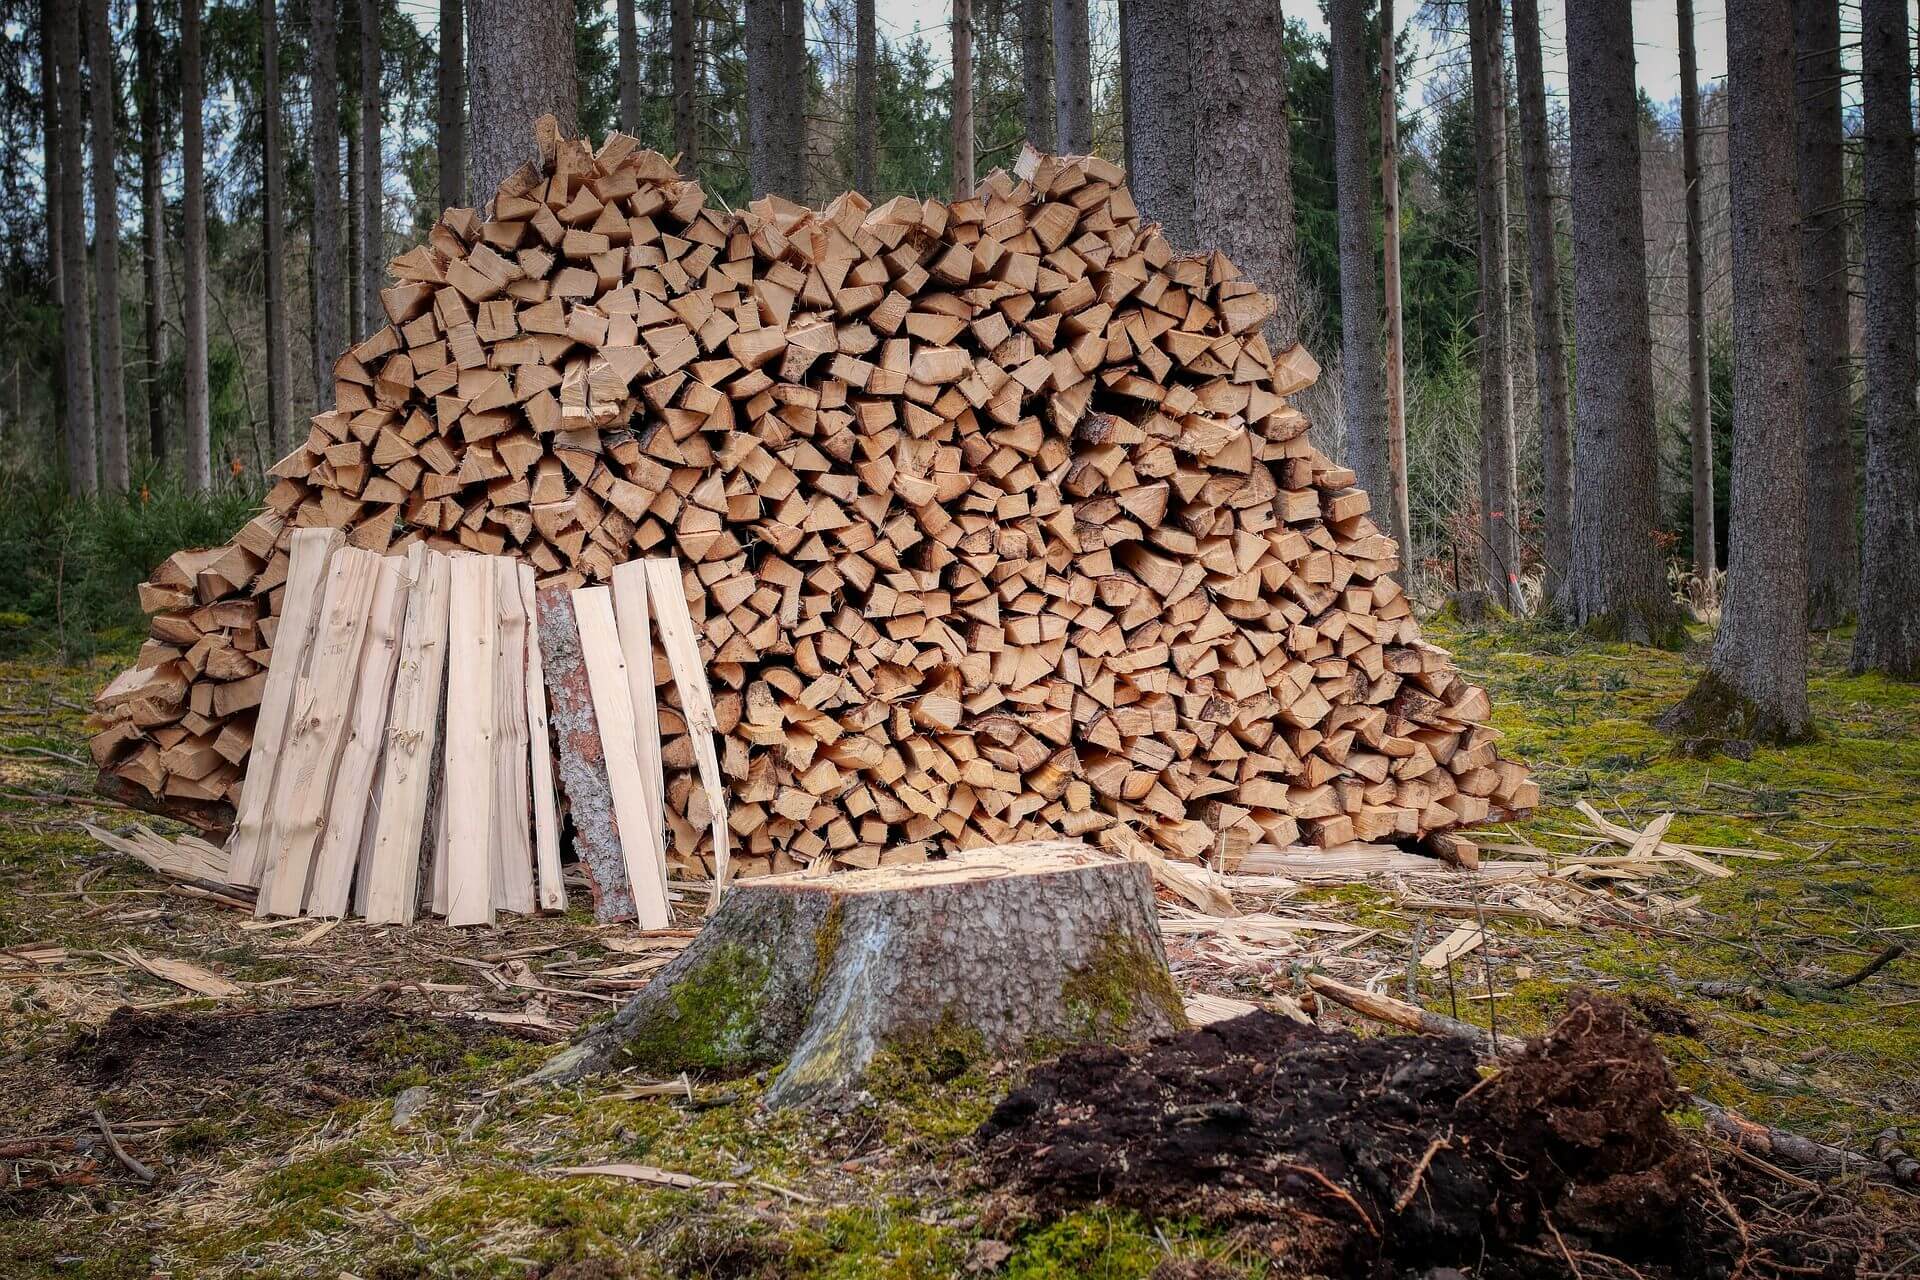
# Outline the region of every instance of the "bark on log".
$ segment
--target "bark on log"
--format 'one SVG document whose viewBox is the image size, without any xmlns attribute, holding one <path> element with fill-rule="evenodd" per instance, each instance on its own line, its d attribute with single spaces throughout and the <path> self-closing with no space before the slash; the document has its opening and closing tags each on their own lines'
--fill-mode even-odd
<svg viewBox="0 0 1920 1280">
<path fill-rule="evenodd" d="M 683 1070 L 739 1072 L 785 1062 L 765 1098 L 770 1106 L 829 1103 L 857 1089 L 875 1055 L 888 1050 L 910 1056 L 954 1048 L 967 1055 L 1032 1055 L 1086 1042 L 1133 1042 L 1184 1027 L 1186 1018 L 1165 962 L 1148 871 L 1141 863 L 1106 859 L 1076 841 L 1045 841 L 972 850 L 941 862 L 879 868 L 830 877 L 787 875 L 735 883 L 702 934 L 638 996 L 531 1077 L 530 1082 L 563 1082 L 624 1065 L 667 1074 Z"/>
</svg>

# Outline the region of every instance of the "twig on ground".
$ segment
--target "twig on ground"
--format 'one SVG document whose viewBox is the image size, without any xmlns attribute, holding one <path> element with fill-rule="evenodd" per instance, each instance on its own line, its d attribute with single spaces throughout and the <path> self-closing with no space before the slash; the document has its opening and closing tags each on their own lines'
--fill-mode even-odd
<svg viewBox="0 0 1920 1280">
<path fill-rule="evenodd" d="M 133 1157 L 124 1149 L 113 1132 L 101 1109 L 97 1107 L 93 1110 L 92 1117 L 103 1137 L 110 1152 L 118 1162 L 143 1183 L 151 1184 L 157 1177 L 155 1171 Z"/>
</svg>

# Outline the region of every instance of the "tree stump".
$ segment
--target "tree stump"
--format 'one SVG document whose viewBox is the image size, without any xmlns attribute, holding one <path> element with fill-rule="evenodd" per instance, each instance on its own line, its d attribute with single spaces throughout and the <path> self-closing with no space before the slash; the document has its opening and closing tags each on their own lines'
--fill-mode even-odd
<svg viewBox="0 0 1920 1280">
<path fill-rule="evenodd" d="M 1182 1005 L 1165 963 L 1148 868 L 1143 863 L 1111 859 L 1075 841 L 1043 841 L 973 850 L 939 862 L 819 876 L 798 873 L 735 883 L 702 933 L 638 995 L 530 1078 L 563 1083 L 597 1071 L 632 1066 L 663 1075 L 690 1069 L 734 1073 L 786 1063 L 765 1097 L 771 1106 L 827 1102 L 855 1090 L 875 1055 L 885 1050 L 909 1058 L 956 1049 L 964 1055 L 1039 1056 L 1073 1044 L 1134 1042 L 1186 1026 Z"/>
</svg>

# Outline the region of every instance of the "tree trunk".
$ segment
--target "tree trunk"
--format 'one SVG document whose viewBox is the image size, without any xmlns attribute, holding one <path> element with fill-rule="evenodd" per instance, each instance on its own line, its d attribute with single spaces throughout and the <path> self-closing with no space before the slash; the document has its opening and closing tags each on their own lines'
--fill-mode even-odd
<svg viewBox="0 0 1920 1280">
<path fill-rule="evenodd" d="M 952 98 L 951 109 L 953 194 L 956 200 L 972 197 L 974 186 L 974 108 L 972 78 L 973 47 L 972 0 L 952 0 Z"/>
<path fill-rule="evenodd" d="M 61 183 L 62 279 L 62 335 L 65 393 L 65 456 L 69 492 L 90 497 L 98 492 L 96 429 L 88 281 L 87 242 L 83 184 L 84 98 L 80 67 L 83 22 L 81 6 L 56 0 L 54 36 L 60 106 Z"/>
<path fill-rule="evenodd" d="M 360 285 L 365 323 L 370 330 L 383 323 L 384 314 L 379 295 L 385 281 L 384 192 L 384 168 L 382 150 L 383 110 L 380 0 L 360 0 L 360 60 L 361 112 L 359 121 L 362 176 L 360 230 L 362 240 Z"/>
<path fill-rule="evenodd" d="M 1717 550 L 1714 471 L 1705 308 L 1704 223 L 1701 182 L 1699 97 L 1692 0 L 1678 0 L 1683 182 L 1685 186 L 1689 437 L 1693 527 L 1693 559 L 1696 575 L 1708 580 L 1717 567 Z"/>
<path fill-rule="evenodd" d="M 165 466 L 167 451 L 165 407 L 159 392 L 160 372 L 166 360 L 164 271 L 165 239 L 162 158 L 165 142 L 165 120 L 159 101 L 160 39 L 154 17 L 154 0 L 136 0 L 136 47 L 140 104 L 143 301 L 143 342 L 145 353 L 145 395 L 148 419 L 147 455 L 156 468 Z"/>
<path fill-rule="evenodd" d="M 1373 169 L 1370 161 L 1369 120 L 1373 113 L 1368 95 L 1365 29 L 1366 0 L 1330 0 L 1328 11 L 1337 183 L 1347 460 L 1357 473 L 1359 485 L 1371 494 L 1389 495 L 1393 482 L 1384 403 L 1383 369 L 1373 243 Z M 1383 502 L 1377 512 L 1383 530 L 1401 542 L 1403 535 L 1390 502 Z"/>
<path fill-rule="evenodd" d="M 1054 86 L 1056 109 L 1056 135 L 1060 152 L 1076 155 L 1089 154 L 1093 149 L 1090 57 L 1087 0 L 1052 0 L 1052 17 L 1054 57 Z"/>
<path fill-rule="evenodd" d="M 290 449 L 290 356 L 287 345 L 284 197 L 285 167 L 280 136 L 280 84 L 278 58 L 277 0 L 258 0 L 263 56 L 263 159 L 264 193 L 263 222 L 268 439 L 276 459 Z"/>
<path fill-rule="evenodd" d="M 1518 612 L 1520 555 L 1515 508 L 1516 492 L 1511 380 L 1511 328 L 1509 306 L 1506 112 L 1504 28 L 1499 0 L 1468 0 L 1476 142 L 1476 188 L 1480 309 L 1479 348 L 1481 581 L 1490 599 Z"/>
<path fill-rule="evenodd" d="M 539 158 L 532 125 L 540 116 L 553 115 L 565 137 L 578 135 L 578 98 L 574 44 L 574 7 L 570 0 L 469 0 L 470 110 L 473 127 L 473 186 L 477 205 L 490 203 L 500 182 L 525 162 Z"/>
<path fill-rule="evenodd" d="M 784 166 L 781 145 L 784 134 L 782 96 L 788 90 L 781 77 L 783 61 L 784 0 L 745 0 L 745 22 L 744 37 L 746 66 L 748 169 L 750 192 L 756 198 L 780 191 Z"/>
<path fill-rule="evenodd" d="M 1116 0 L 1117 18 L 1117 86 L 1121 119 L 1122 166 L 1131 175 L 1133 167 L 1132 148 L 1133 123 L 1129 76 L 1130 57 L 1128 38 L 1127 0 Z"/>
<path fill-rule="evenodd" d="M 693 0 L 670 0 L 671 83 L 673 98 L 673 121 L 675 145 L 681 156 L 680 173 L 691 176 L 697 174 L 699 142 L 697 128 L 696 77 Z M 860 0 L 870 5 L 872 0 Z"/>
<path fill-rule="evenodd" d="M 636 137 L 640 130 L 639 57 L 635 0 L 617 0 L 618 110 L 619 130 Z"/>
<path fill-rule="evenodd" d="M 856 42 L 853 111 L 853 178 L 855 189 L 871 198 L 877 193 L 877 42 L 875 0 L 855 0 Z"/>
<path fill-rule="evenodd" d="M 1810 728 L 1807 688 L 1806 499 L 1803 336 L 1797 309 L 1782 301 L 1801 297 L 1794 149 L 1794 70 L 1789 0 L 1730 0 L 1727 17 L 1734 366 L 1734 445 L 1727 587 L 1708 670 L 1666 724 L 1696 741 L 1722 739 L 1781 741 L 1803 737 Z M 1900 325 L 1911 331 L 1910 315 Z"/>
<path fill-rule="evenodd" d="M 206 211 L 204 178 L 203 69 L 201 46 L 201 0 L 181 0 L 181 67 L 183 174 L 182 312 L 183 338 L 185 478 L 189 489 L 202 494 L 211 488 L 210 443 L 210 400 L 208 376 Z"/>
<path fill-rule="evenodd" d="M 1571 7 L 1568 16 L 1571 164 L 1576 334 L 1582 357 L 1576 362 L 1577 454 L 1582 478 L 1575 490 L 1572 555 L 1559 601 L 1572 622 L 1607 637 L 1666 646 L 1679 640 L 1676 610 L 1666 589 L 1658 541 L 1657 438 L 1655 433 L 1632 28 L 1628 0 L 1596 0 Z"/>
<path fill-rule="evenodd" d="M 343 308 L 341 238 L 340 128 L 338 46 L 338 0 L 311 0 L 310 73 L 310 137 L 313 178 L 312 255 L 312 359 L 316 413 L 333 404 L 333 365 L 349 344 L 343 333 Z"/>
<path fill-rule="evenodd" d="M 466 117 L 465 98 L 464 6 L 462 0 L 440 0 L 437 127 L 438 183 L 442 208 L 467 206 L 465 147 Z"/>
<path fill-rule="evenodd" d="M 1392 0 L 1381 0 L 1379 15 L 1381 83 L 1380 112 L 1383 237 L 1384 350 L 1385 400 L 1390 485 L 1385 502 L 1397 530 L 1402 583 L 1411 583 L 1414 570 L 1407 471 L 1405 415 L 1405 386 L 1400 238 L 1399 153 L 1397 138 L 1397 33 Z"/>
<path fill-rule="evenodd" d="M 1531 318 L 1534 337 L 1540 460 L 1542 478 L 1543 550 L 1546 598 L 1551 599 L 1564 581 L 1569 560 L 1573 486 L 1566 350 L 1552 184 L 1552 167 L 1537 0 L 1514 0 L 1513 17 L 1516 68 L 1518 73 L 1522 162 L 1528 238 Z"/>
<path fill-rule="evenodd" d="M 764 1098 L 770 1106 L 842 1102 L 858 1088 L 877 1055 L 955 1055 L 963 1060 L 1051 1053 L 1074 1043 L 1135 1043 L 1185 1027 L 1185 1014 L 1165 962 L 1148 868 L 1142 863 L 1103 859 L 1075 841 L 1053 841 L 979 849 L 938 862 L 853 872 L 826 879 L 796 874 L 734 883 L 702 933 L 638 995 L 530 1078 L 532 1082 L 567 1082 L 600 1070 L 631 1065 L 656 1073 L 696 1070 L 739 1073 L 784 1063 Z"/>
<path fill-rule="evenodd" d="M 1194 249 L 1194 108 L 1186 0 L 1127 0 L 1123 13 L 1128 49 L 1126 69 L 1129 117 L 1130 189 L 1145 219 L 1158 222 L 1166 239 L 1176 251 Z"/>
<path fill-rule="evenodd" d="M 359 342 L 367 333 L 363 294 L 360 286 L 363 244 L 360 229 L 363 201 L 361 195 L 361 156 L 358 139 L 359 104 L 357 97 L 347 107 L 347 135 L 344 148 L 346 160 L 345 193 L 346 271 L 345 280 L 348 326 L 347 341 L 349 345 Z"/>
<path fill-rule="evenodd" d="M 784 86 L 780 96 L 783 104 L 786 140 L 782 148 L 789 176 L 785 184 L 785 193 L 798 203 L 807 204 L 809 171 L 807 150 L 808 96 L 810 81 L 810 65 L 806 42 L 806 0 L 784 0 L 783 31 Z"/>
<path fill-rule="evenodd" d="M 1916 419 L 1914 160 L 1911 103 L 1912 76 L 1906 6 L 1898 0 L 1862 0 L 1866 212 L 1864 222 L 1866 305 L 1866 490 L 1864 550 L 1859 615 L 1853 658 L 1855 670 L 1875 670 L 1906 678 L 1920 676 L 1920 420 Z"/>
<path fill-rule="evenodd" d="M 101 480 L 108 494 L 125 494 L 129 481 L 128 443 L 119 282 L 119 224 L 116 158 L 118 81 L 107 0 L 90 0 L 87 7 L 87 57 L 92 126 L 94 245 L 98 398 L 97 403 Z"/>
<path fill-rule="evenodd" d="M 1049 0 L 1021 0 L 1019 9 L 1023 103 L 1023 125 L 1027 141 L 1040 151 L 1050 153 L 1056 151 L 1053 75 L 1052 13 Z"/>
<path fill-rule="evenodd" d="M 1282 22 L 1278 6 L 1248 5 L 1242 0 L 1192 0 L 1188 6 L 1193 124 L 1187 142 L 1193 205 L 1193 234 L 1197 244 L 1221 251 L 1275 300 L 1275 315 L 1267 324 L 1268 339 L 1277 353 L 1297 342 L 1298 300 Z"/>
<path fill-rule="evenodd" d="M 1852 611 L 1858 590 L 1854 473 L 1851 440 L 1851 385 L 1846 214 L 1844 206 L 1839 0 L 1792 0 L 1796 60 L 1796 150 L 1801 234 L 1802 316 L 1806 366 L 1805 377 L 1808 486 L 1809 624 L 1817 630 L 1840 625 Z"/>
<path fill-rule="evenodd" d="M 64 293 L 61 212 L 63 197 L 61 112 L 57 25 L 64 19 L 54 11 L 59 0 L 40 0 L 40 83 L 42 118 L 42 151 L 46 248 L 50 293 L 56 306 L 63 305 Z"/>
</svg>

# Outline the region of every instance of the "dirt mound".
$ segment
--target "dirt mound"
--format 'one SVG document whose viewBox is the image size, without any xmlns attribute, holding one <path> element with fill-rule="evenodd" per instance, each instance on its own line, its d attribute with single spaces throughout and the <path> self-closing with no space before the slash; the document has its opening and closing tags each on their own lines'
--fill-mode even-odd
<svg viewBox="0 0 1920 1280">
<path fill-rule="evenodd" d="M 1463 1042 L 1423 1037 L 1360 1037 L 1258 1013 L 1163 1040 L 1137 1056 L 1103 1048 L 1066 1054 L 1004 1100 L 978 1133 L 989 1168 L 1046 1210 L 1098 1197 L 1156 1213 L 1196 1213 L 1235 1225 L 1283 1268 L 1355 1277 L 1460 1265 L 1479 1275 L 1718 1276 L 1764 1261 L 1781 1275 L 1852 1275 L 1860 1254 L 1844 1231 L 1809 1240 L 1800 1216 L 1775 1213 L 1764 1188 L 1733 1179 L 1666 1120 L 1681 1098 L 1665 1060 L 1624 1004 L 1581 992 L 1553 1030 L 1485 1079 Z M 1764 1235 L 1744 1220 L 1761 1210 L 1776 1229 Z"/>
</svg>

